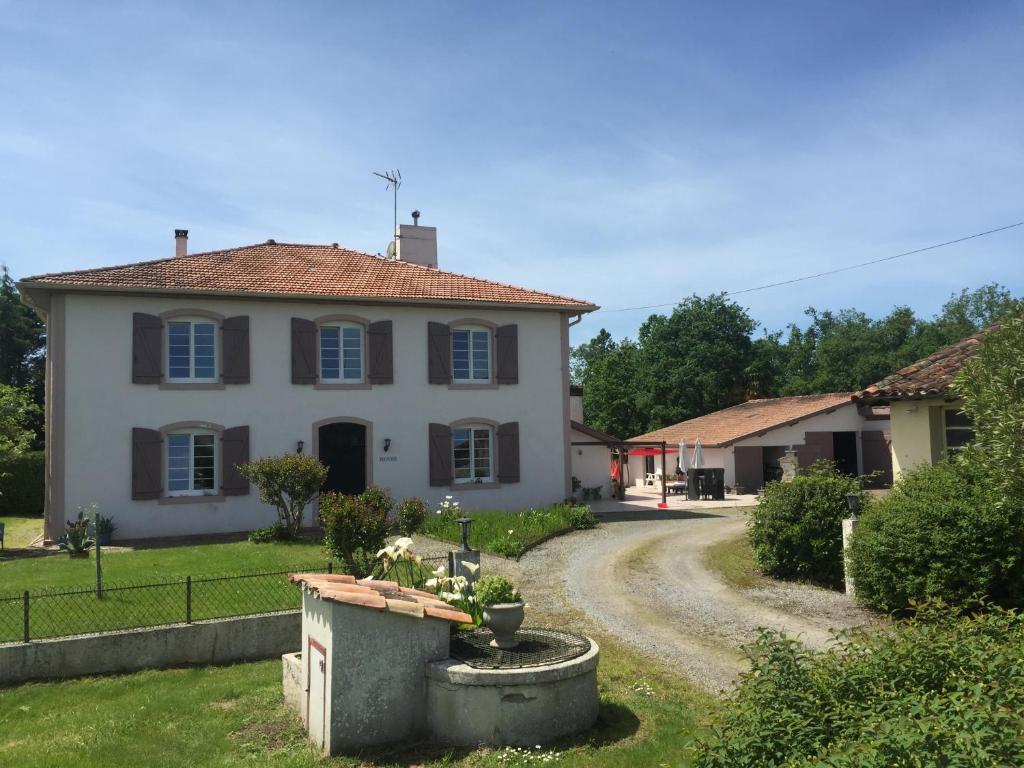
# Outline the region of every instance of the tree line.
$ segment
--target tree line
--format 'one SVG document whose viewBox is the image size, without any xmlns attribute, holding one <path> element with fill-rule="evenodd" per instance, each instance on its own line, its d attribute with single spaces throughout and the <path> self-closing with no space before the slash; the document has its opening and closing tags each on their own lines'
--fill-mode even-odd
<svg viewBox="0 0 1024 768">
<path fill-rule="evenodd" d="M 0 266 L 0 464 L 29 450 L 43 448 L 43 408 L 45 384 L 45 325 L 31 309 L 23 303 L 12 278 L 5 266 Z"/>
<path fill-rule="evenodd" d="M 652 314 L 641 326 L 635 340 L 626 338 L 616 342 L 606 329 L 571 350 L 572 380 L 584 386 L 583 403 L 588 425 L 624 439 L 756 398 L 859 390 L 1021 308 L 1021 303 L 1004 287 L 995 283 L 951 295 L 939 314 L 930 319 L 918 317 L 911 308 L 901 305 L 877 320 L 856 309 L 828 310 L 806 309 L 806 327 L 792 323 L 782 330 L 757 332 L 760 326 L 745 309 L 723 293 L 686 298 L 668 315 Z"/>
</svg>

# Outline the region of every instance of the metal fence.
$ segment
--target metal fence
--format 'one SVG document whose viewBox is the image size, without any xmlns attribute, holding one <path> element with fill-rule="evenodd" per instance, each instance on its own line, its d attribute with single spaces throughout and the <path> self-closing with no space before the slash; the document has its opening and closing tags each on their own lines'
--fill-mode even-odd
<svg viewBox="0 0 1024 768">
<path fill-rule="evenodd" d="M 124 583 L 85 588 L 26 590 L 19 595 L 0 596 L 0 643 L 17 642 L 84 634 L 151 627 L 221 618 L 228 618 L 297 609 L 302 605 L 302 591 L 288 581 L 288 574 L 299 572 L 333 572 L 333 562 L 320 563 L 281 570 L 206 576 L 192 576 L 156 583 Z M 423 558 L 425 566 L 442 564 L 446 557 Z"/>
</svg>

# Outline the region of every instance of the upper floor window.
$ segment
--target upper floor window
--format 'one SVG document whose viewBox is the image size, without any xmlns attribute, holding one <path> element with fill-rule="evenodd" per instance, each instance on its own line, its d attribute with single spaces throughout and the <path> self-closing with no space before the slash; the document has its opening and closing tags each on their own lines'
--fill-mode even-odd
<svg viewBox="0 0 1024 768">
<path fill-rule="evenodd" d="M 325 382 L 364 383 L 363 329 L 362 325 L 343 323 L 322 325 L 319 330 L 320 344 L 320 379 Z"/>
<path fill-rule="evenodd" d="M 167 369 L 169 381 L 202 382 L 211 382 L 217 379 L 216 349 L 217 323 L 209 319 L 185 320 L 176 319 L 167 323 L 168 352 Z"/>
<path fill-rule="evenodd" d="M 167 496 L 212 495 L 217 493 L 216 475 L 217 471 L 216 452 L 217 438 L 214 433 L 207 431 L 184 431 L 169 433 L 166 438 Z"/>
<path fill-rule="evenodd" d="M 480 483 L 493 481 L 493 428 L 485 425 L 473 425 L 452 429 L 453 467 L 454 483 Z"/>
<path fill-rule="evenodd" d="M 944 410 L 944 425 L 946 449 L 951 452 L 958 450 L 973 441 L 975 436 L 971 419 L 965 414 L 956 409 L 949 408 Z"/>
<path fill-rule="evenodd" d="M 474 327 L 461 327 L 452 329 L 452 380 L 457 383 L 488 383 L 491 379 L 491 333 L 489 329 Z"/>
</svg>

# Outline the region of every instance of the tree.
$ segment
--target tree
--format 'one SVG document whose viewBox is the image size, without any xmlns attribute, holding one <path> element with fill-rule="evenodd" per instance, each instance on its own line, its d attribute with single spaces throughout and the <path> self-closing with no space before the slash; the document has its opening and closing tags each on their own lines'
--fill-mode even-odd
<svg viewBox="0 0 1024 768">
<path fill-rule="evenodd" d="M 33 402 L 27 389 L 13 387 L 5 384 L 0 384 L 0 464 L 22 455 L 31 447 L 35 434 L 31 427 L 32 423 L 38 418 L 39 408 Z"/>
<path fill-rule="evenodd" d="M 594 360 L 589 366 L 583 392 L 583 405 L 588 425 L 620 438 L 631 437 L 646 431 L 648 420 L 640 407 L 638 395 L 640 358 L 639 351 L 633 342 L 625 340 Z"/>
<path fill-rule="evenodd" d="M 584 385 L 587 379 L 591 368 L 598 359 L 616 350 L 616 345 L 610 333 L 602 328 L 595 337 L 588 342 L 582 344 L 570 350 L 571 364 L 571 376 L 574 383 Z"/>
<path fill-rule="evenodd" d="M 274 506 L 278 513 L 280 522 L 286 529 L 290 537 L 296 536 L 299 532 L 305 507 L 316 497 L 327 477 L 327 468 L 315 457 L 305 454 L 289 453 L 278 456 L 261 458 L 238 467 L 240 474 L 254 484 L 260 490 L 260 500 Z"/>
<path fill-rule="evenodd" d="M 31 426 L 42 441 L 42 408 L 44 400 L 45 368 L 45 326 L 32 309 L 23 303 L 12 278 L 5 266 L 0 266 L 0 383 L 29 390 L 33 401 L 40 408 L 32 414 Z"/>
</svg>

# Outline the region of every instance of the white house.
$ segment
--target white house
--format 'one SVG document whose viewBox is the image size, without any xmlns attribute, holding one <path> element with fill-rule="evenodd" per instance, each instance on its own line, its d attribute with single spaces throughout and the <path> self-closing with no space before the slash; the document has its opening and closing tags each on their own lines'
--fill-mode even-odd
<svg viewBox="0 0 1024 768">
<path fill-rule="evenodd" d="M 619 439 L 586 425 L 582 402 L 582 386 L 572 385 L 570 389 L 570 429 L 572 474 L 580 484 L 581 488 L 601 488 L 602 497 L 611 498 L 611 468 L 612 464 L 611 449 L 620 443 Z"/>
<path fill-rule="evenodd" d="M 47 319 L 46 538 L 55 539 L 77 506 L 95 502 L 104 514 L 114 516 L 119 537 L 136 538 L 250 530 L 272 522 L 275 514 L 234 468 L 251 458 L 299 450 L 314 453 L 330 468 L 326 489 L 355 493 L 372 484 L 384 486 L 398 499 L 417 495 L 431 504 L 450 493 L 467 508 L 519 509 L 553 502 L 570 496 L 568 325 L 571 319 L 596 308 L 587 302 L 437 270 L 436 229 L 401 225 L 398 230 L 396 259 L 386 259 L 333 246 L 267 243 L 198 254 L 186 254 L 187 231 L 176 230 L 176 257 L 132 264 L 33 277 L 18 283 L 22 296 Z"/>
<path fill-rule="evenodd" d="M 691 457 L 696 440 L 700 439 L 703 451 L 703 465 L 708 468 L 724 468 L 725 485 L 732 487 L 738 485 L 747 493 L 756 492 L 767 481 L 781 476 L 779 461 L 790 448 L 796 452 L 801 467 L 820 459 L 834 460 L 841 470 L 851 474 L 880 473 L 876 483 L 882 485 L 892 483 L 892 469 L 889 447 L 889 422 L 887 410 L 860 406 L 852 400 L 851 392 L 825 394 L 754 400 L 631 438 L 635 442 L 666 442 L 666 449 L 676 449 L 681 441 L 685 442 Z M 629 456 L 629 477 L 643 481 L 648 473 L 660 473 L 661 456 Z M 667 473 L 675 474 L 678 452 L 667 455 Z"/>
</svg>

